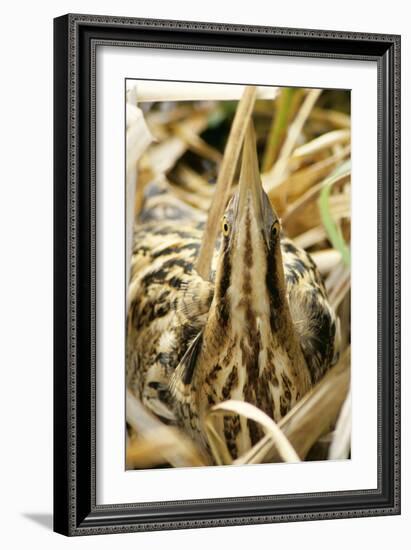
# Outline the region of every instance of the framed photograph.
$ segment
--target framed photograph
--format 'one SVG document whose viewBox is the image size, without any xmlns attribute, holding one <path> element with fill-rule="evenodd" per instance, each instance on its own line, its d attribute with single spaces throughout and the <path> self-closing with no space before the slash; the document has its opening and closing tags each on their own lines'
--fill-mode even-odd
<svg viewBox="0 0 411 550">
<path fill-rule="evenodd" d="M 65 15 L 54 20 L 54 269 L 54 530 L 66 536 L 400 514 L 400 36 L 80 15 Z"/>
</svg>

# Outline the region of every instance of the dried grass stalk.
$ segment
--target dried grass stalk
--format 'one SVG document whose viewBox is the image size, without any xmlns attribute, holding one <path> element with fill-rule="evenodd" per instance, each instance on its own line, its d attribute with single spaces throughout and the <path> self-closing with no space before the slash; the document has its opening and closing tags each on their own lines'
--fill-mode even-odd
<svg viewBox="0 0 411 550">
<path fill-rule="evenodd" d="M 312 247 L 313 245 L 321 243 L 326 237 L 326 232 L 322 226 L 317 226 L 299 235 L 294 238 L 294 243 L 298 246 L 305 249 Z"/>
<path fill-rule="evenodd" d="M 317 154 L 325 149 L 329 149 L 337 145 L 345 144 L 350 141 L 350 129 L 344 129 L 342 130 L 336 130 L 326 133 L 295 149 L 292 155 L 292 159 L 300 159 Z"/>
<path fill-rule="evenodd" d="M 134 93 L 139 102 L 203 101 L 239 100 L 242 96 L 245 88 L 244 85 L 192 83 L 186 82 L 158 81 L 154 82 L 141 80 L 130 80 L 127 81 L 127 94 Z M 279 91 L 277 87 L 261 86 L 256 89 L 258 99 L 274 99 Z"/>
<path fill-rule="evenodd" d="M 234 176 L 242 144 L 255 101 L 256 97 L 256 87 L 250 86 L 245 88 L 244 93 L 238 104 L 237 110 L 233 121 L 220 168 L 216 186 L 201 244 L 196 266 L 197 272 L 205 279 L 209 279 L 210 268 L 215 242 L 219 229 L 220 221 L 226 206 Z"/>
<path fill-rule="evenodd" d="M 328 294 L 329 293 L 330 293 L 334 287 L 338 284 L 339 279 L 343 276 L 344 272 L 347 268 L 344 265 L 342 261 L 341 261 L 332 269 L 325 280 L 325 286 Z"/>
<path fill-rule="evenodd" d="M 329 451 L 328 457 L 330 460 L 345 459 L 349 457 L 351 445 L 351 429 L 352 425 L 351 404 L 351 391 L 349 391 L 341 410 L 333 436 Z"/>
<path fill-rule="evenodd" d="M 174 173 L 175 173 L 176 178 L 181 184 L 185 188 L 189 191 L 211 199 L 214 189 L 207 181 L 207 180 L 200 175 L 188 166 L 180 162 Z"/>
<path fill-rule="evenodd" d="M 128 465 L 136 467 L 137 464 L 147 464 L 151 459 L 151 465 L 167 462 L 176 467 L 189 466 L 202 466 L 209 465 L 209 461 L 201 453 L 191 440 L 176 428 L 164 424 L 149 412 L 143 405 L 128 389 L 126 399 L 126 417 L 127 421 L 137 434 L 137 439 L 128 446 L 126 459 Z"/>
<path fill-rule="evenodd" d="M 309 119 L 321 122 L 325 122 L 337 128 L 351 128 L 351 117 L 348 115 L 341 112 L 330 109 L 314 108 Z"/>
<path fill-rule="evenodd" d="M 296 170 L 289 175 L 283 182 L 273 189 L 270 196 L 273 201 L 281 200 L 286 198 L 289 203 L 297 199 L 312 186 L 329 175 L 333 169 L 337 167 L 339 162 L 347 157 L 350 153 L 350 145 L 338 151 L 334 154 L 311 164 Z M 264 185 L 268 177 L 267 176 L 263 174 L 262 178 Z"/>
<path fill-rule="evenodd" d="M 210 448 L 213 459 L 217 465 L 228 465 L 232 463 L 232 459 L 227 447 L 225 440 L 220 436 L 211 419 L 209 417 L 205 419 L 204 425 L 208 443 Z"/>
<path fill-rule="evenodd" d="M 126 156 L 127 160 L 126 167 L 126 266 L 126 283 L 128 283 L 130 261 L 132 249 L 132 237 L 133 235 L 135 194 L 137 179 L 137 172 L 138 162 L 142 155 L 153 140 L 153 137 L 146 125 L 142 111 L 134 104 L 126 103 Z"/>
<path fill-rule="evenodd" d="M 320 195 L 323 188 L 331 181 L 334 186 L 338 185 L 342 186 L 350 181 L 350 174 L 344 174 L 331 178 L 327 178 L 320 183 L 313 186 L 308 190 L 293 203 L 289 205 L 287 210 L 283 215 L 282 220 L 283 226 L 290 226 L 295 218 L 300 216 L 302 212 L 309 204 L 314 202 Z M 335 203 L 338 201 L 343 202 L 343 214 L 345 213 L 350 214 L 350 196 L 340 196 L 336 195 L 329 198 L 330 203 Z M 305 213 L 306 217 L 310 219 L 310 221 L 314 226 L 313 220 Z M 316 210 L 318 210 L 317 205 L 315 205 Z"/>
<path fill-rule="evenodd" d="M 183 202 L 200 210 L 206 212 L 210 206 L 211 198 L 202 196 L 198 193 L 188 191 L 181 186 L 176 185 L 170 182 L 170 190 L 174 193 L 176 197 L 183 201 Z"/>
<path fill-rule="evenodd" d="M 267 185 L 266 189 L 269 194 L 269 196 L 272 191 L 282 180 L 285 176 L 287 171 L 287 165 L 298 138 L 307 119 L 315 103 L 320 95 L 322 90 L 310 90 L 307 95 L 298 113 L 288 130 L 287 136 L 283 145 L 277 161 L 267 176 Z"/>
<path fill-rule="evenodd" d="M 229 400 L 213 407 L 209 413 L 206 422 L 207 428 L 214 434 L 216 431 L 213 425 L 214 416 L 224 416 L 228 413 L 238 415 L 253 421 L 260 425 L 264 430 L 267 436 L 275 447 L 279 455 L 284 462 L 299 462 L 300 459 L 290 443 L 274 421 L 265 413 L 254 405 L 243 401 Z M 233 463 L 228 451 L 225 455 L 228 464 Z"/>
<path fill-rule="evenodd" d="M 220 152 L 216 149 L 207 144 L 198 134 L 189 127 L 185 125 L 181 124 L 179 125 L 175 125 L 175 134 L 181 138 L 186 144 L 189 149 L 194 152 L 201 156 L 219 164 L 222 160 L 222 156 Z"/>
<path fill-rule="evenodd" d="M 341 255 L 336 249 L 328 248 L 330 249 L 321 250 L 317 252 L 312 252 L 311 255 L 318 269 L 322 275 L 328 274 L 333 270 L 335 266 L 341 262 Z"/>
<path fill-rule="evenodd" d="M 329 293 L 329 298 L 332 305 L 335 310 L 337 309 L 349 291 L 351 287 L 351 273 L 350 269 L 344 266 L 344 268 L 335 284 L 333 286 Z"/>
</svg>

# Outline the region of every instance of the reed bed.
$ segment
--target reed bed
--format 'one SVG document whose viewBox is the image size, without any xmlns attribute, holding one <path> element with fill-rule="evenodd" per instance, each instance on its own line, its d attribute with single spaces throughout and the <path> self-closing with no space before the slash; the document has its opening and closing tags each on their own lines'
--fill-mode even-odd
<svg viewBox="0 0 411 550">
<path fill-rule="evenodd" d="M 324 280 L 330 300 L 338 315 L 340 336 L 340 360 L 280 422 L 276 423 L 258 408 L 244 402 L 228 401 L 212 407 L 206 421 L 206 430 L 213 457 L 208 457 L 178 428 L 164 424 L 145 409 L 134 395 L 127 393 L 127 465 L 130 469 L 172 466 L 198 466 L 230 464 L 240 465 L 270 462 L 295 462 L 303 460 L 347 459 L 350 455 L 351 421 L 350 385 L 350 248 L 351 226 L 350 99 L 347 91 L 288 88 L 176 84 L 143 83 L 134 81 L 128 84 L 127 99 L 127 239 L 128 263 L 130 258 L 132 226 L 142 207 L 145 187 L 154 180 L 164 186 L 179 205 L 183 205 L 190 217 L 207 222 L 196 268 L 205 279 L 209 276 L 212 254 L 221 216 L 229 198 L 238 183 L 239 159 L 247 123 L 252 118 L 255 126 L 262 183 L 274 207 L 281 218 L 284 232 L 312 255 Z M 265 436 L 244 455 L 234 461 L 214 427 L 215 417 L 221 415 L 237 414 L 249 418 L 262 425 Z"/>
</svg>

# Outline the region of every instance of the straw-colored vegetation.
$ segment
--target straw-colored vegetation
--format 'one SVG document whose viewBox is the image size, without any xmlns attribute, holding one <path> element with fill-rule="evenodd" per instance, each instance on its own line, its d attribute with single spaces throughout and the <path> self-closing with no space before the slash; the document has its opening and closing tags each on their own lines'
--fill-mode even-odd
<svg viewBox="0 0 411 550">
<path fill-rule="evenodd" d="M 325 376 L 280 422 L 276 423 L 258 408 L 244 402 L 228 401 L 212 408 L 206 422 L 206 431 L 213 456 L 211 460 L 178 428 L 164 424 L 145 409 L 132 393 L 127 393 L 127 463 L 130 468 L 145 468 L 159 466 L 192 466 L 233 463 L 225 444 L 214 428 L 214 418 L 219 415 L 239 414 L 253 420 L 262 426 L 265 436 L 248 452 L 233 462 L 238 465 L 267 462 L 346 458 L 350 455 L 351 412 L 349 392 L 350 378 L 350 92 L 281 88 L 232 87 L 212 85 L 177 85 L 169 88 L 136 82 L 128 90 L 127 159 L 128 213 L 128 237 L 134 219 L 142 207 L 145 186 L 155 180 L 166 186 L 174 201 L 184 204 L 189 214 L 207 222 L 196 270 L 206 279 L 209 275 L 211 258 L 221 216 L 238 179 L 238 162 L 248 120 L 252 117 L 256 131 L 258 151 L 263 185 L 282 221 L 283 231 L 299 245 L 310 252 L 324 279 L 329 298 L 338 315 L 340 323 L 340 360 Z"/>
</svg>

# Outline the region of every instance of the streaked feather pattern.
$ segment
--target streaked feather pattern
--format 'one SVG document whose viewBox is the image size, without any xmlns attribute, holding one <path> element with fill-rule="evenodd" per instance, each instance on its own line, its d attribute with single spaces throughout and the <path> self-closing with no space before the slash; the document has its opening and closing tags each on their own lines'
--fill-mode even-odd
<svg viewBox="0 0 411 550">
<path fill-rule="evenodd" d="M 170 220 L 158 220 L 165 214 L 169 196 L 160 189 L 160 193 L 149 192 L 141 220 L 136 224 L 129 290 L 128 335 L 127 342 L 127 385 L 151 411 L 167 421 L 175 422 L 173 398 L 170 389 L 170 380 L 175 370 L 187 352 L 196 353 L 195 345 L 206 322 L 211 302 L 213 298 L 215 268 L 219 246 L 217 242 L 213 263 L 211 282 L 205 281 L 197 275 L 194 266 L 202 236 L 203 220 L 182 212 L 173 220 L 177 205 Z M 336 325 L 334 313 L 328 302 L 323 283 L 314 263 L 308 253 L 297 247 L 288 239 L 282 238 L 281 243 L 287 292 L 291 315 L 300 339 L 301 346 L 313 383 L 317 381 L 334 361 L 336 354 L 335 343 Z"/>
</svg>

